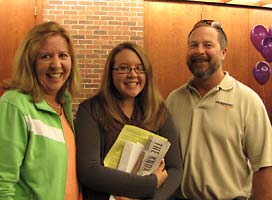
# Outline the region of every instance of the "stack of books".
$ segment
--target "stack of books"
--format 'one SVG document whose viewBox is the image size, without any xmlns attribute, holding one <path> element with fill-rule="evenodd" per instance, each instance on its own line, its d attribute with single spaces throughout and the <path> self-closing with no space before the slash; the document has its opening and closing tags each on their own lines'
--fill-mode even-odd
<svg viewBox="0 0 272 200">
<path fill-rule="evenodd" d="M 121 131 L 117 139 L 109 151 L 104 160 L 104 165 L 107 167 L 143 176 L 152 174 L 159 166 L 161 162 L 164 158 L 171 144 L 167 139 L 154 133 L 138 127 L 130 125 L 125 125 Z M 110 200 L 114 200 L 114 198 L 111 194 Z"/>
</svg>

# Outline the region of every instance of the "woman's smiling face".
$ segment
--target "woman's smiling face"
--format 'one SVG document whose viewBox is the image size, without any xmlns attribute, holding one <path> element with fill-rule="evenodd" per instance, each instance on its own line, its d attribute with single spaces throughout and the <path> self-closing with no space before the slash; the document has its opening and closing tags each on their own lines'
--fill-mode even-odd
<svg viewBox="0 0 272 200">
<path fill-rule="evenodd" d="M 56 96 L 58 92 L 65 83 L 70 75 L 72 63 L 71 61 L 71 57 L 69 53 L 69 48 L 66 39 L 60 35 L 54 35 L 49 37 L 42 43 L 41 47 L 38 51 L 38 55 L 36 61 L 35 70 L 37 78 L 39 83 L 46 95 Z"/>
<path fill-rule="evenodd" d="M 113 70 L 112 74 L 113 80 L 114 85 L 115 87 L 123 97 L 124 99 L 135 98 L 143 89 L 145 85 L 146 81 L 146 74 L 144 73 L 136 73 L 134 69 L 131 69 L 129 73 L 125 74 L 120 74 L 117 70 Z M 128 66 L 131 68 L 142 66 L 142 63 L 137 54 L 133 51 L 129 49 L 125 49 L 116 54 L 114 61 L 114 68 L 117 68 L 121 66 Z"/>
</svg>

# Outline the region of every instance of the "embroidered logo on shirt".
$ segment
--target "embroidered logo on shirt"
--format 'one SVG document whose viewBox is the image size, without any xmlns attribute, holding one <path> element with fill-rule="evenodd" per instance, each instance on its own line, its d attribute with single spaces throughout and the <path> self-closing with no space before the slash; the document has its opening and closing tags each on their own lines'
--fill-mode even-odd
<svg viewBox="0 0 272 200">
<path fill-rule="evenodd" d="M 229 109 L 233 108 L 233 104 L 223 102 L 219 101 L 216 101 L 215 103 L 220 106 L 226 109 Z"/>
</svg>

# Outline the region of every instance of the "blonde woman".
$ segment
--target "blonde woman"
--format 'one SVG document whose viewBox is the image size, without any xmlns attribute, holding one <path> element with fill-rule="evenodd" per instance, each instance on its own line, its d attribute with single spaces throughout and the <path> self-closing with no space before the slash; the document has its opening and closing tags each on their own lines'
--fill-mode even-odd
<svg viewBox="0 0 272 200">
<path fill-rule="evenodd" d="M 74 134 L 71 104 L 71 97 L 77 94 L 79 87 L 79 75 L 75 57 L 74 50 L 70 36 L 64 28 L 55 22 L 47 22 L 36 26 L 28 32 L 18 52 L 15 62 L 15 66 L 12 80 L 7 85 L 7 90 L 0 99 L 0 199 L 11 199 L 30 200 L 34 199 L 45 200 L 77 200 L 79 195 L 79 189 L 76 175 L 75 146 Z"/>
</svg>

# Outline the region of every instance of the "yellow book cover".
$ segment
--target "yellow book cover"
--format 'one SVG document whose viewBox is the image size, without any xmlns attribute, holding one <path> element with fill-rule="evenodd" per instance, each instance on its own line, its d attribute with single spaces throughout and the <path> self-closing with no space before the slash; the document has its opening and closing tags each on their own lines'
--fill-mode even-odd
<svg viewBox="0 0 272 200">
<path fill-rule="evenodd" d="M 125 125 L 121 131 L 118 137 L 113 145 L 107 154 L 104 160 L 104 164 L 105 166 L 110 168 L 117 169 L 118 167 L 119 161 L 121 157 L 123 149 L 127 140 L 128 141 L 135 143 L 140 143 L 144 145 L 146 145 L 147 142 L 150 136 L 160 139 L 167 142 L 167 138 L 165 138 L 147 130 L 131 125 Z"/>
</svg>

